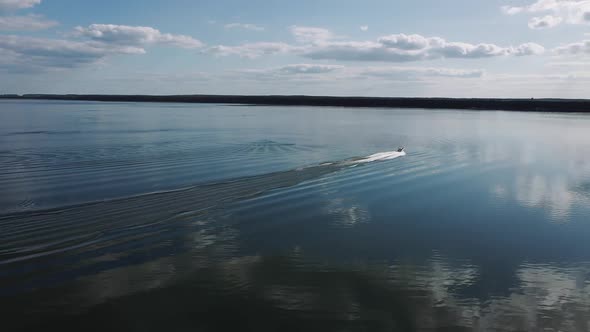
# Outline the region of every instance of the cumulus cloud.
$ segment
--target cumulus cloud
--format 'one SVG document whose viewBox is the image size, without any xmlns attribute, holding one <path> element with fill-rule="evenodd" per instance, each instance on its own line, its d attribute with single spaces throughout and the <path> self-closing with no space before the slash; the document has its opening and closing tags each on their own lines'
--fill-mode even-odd
<svg viewBox="0 0 590 332">
<path fill-rule="evenodd" d="M 0 53 L 6 56 L 3 60 L 3 66 L 11 65 L 15 66 L 14 70 L 40 70 L 52 68 L 70 68 L 77 67 L 81 65 L 98 61 L 111 54 L 141 54 L 145 53 L 144 49 L 130 46 L 110 45 L 101 43 L 51 39 L 37 38 L 13 35 L 0 35 Z"/>
<path fill-rule="evenodd" d="M 367 25 L 363 25 L 359 27 L 361 31 L 368 31 L 369 27 Z"/>
<path fill-rule="evenodd" d="M 580 42 L 563 45 L 554 49 L 554 53 L 561 55 L 590 55 L 590 40 L 585 40 Z"/>
<path fill-rule="evenodd" d="M 21 9 L 30 8 L 36 5 L 41 3 L 41 0 L 0 0 L 0 11 L 8 11 Z"/>
<path fill-rule="evenodd" d="M 528 24 L 529 28 L 534 29 L 538 29 L 551 28 L 556 26 L 560 24 L 563 20 L 561 17 L 558 17 L 550 15 L 547 15 L 543 17 L 534 17 L 530 19 Z"/>
<path fill-rule="evenodd" d="M 14 71 L 35 71 L 56 68 L 74 68 L 85 64 L 96 63 L 111 55 L 124 54 L 142 54 L 146 53 L 145 47 L 157 45 L 165 45 L 192 49 L 204 46 L 201 42 L 189 36 L 163 33 L 156 29 L 149 27 L 95 24 L 86 27 L 77 27 L 74 34 L 69 36 L 79 37 L 75 40 L 39 38 L 17 35 L 0 35 L 0 55 L 2 55 L 0 66 L 5 71 L 8 66 L 13 66 Z M 27 28 L 31 29 L 40 28 L 52 23 L 43 22 L 39 24 L 28 21 L 8 21 L 8 26 L 12 28 L 17 27 L 21 29 Z M 37 16 L 29 16 L 33 19 L 40 18 Z M 0 22 L 5 22 L 0 17 Z"/>
<path fill-rule="evenodd" d="M 405 50 L 417 50 L 422 49 L 428 46 L 429 40 L 423 36 L 414 34 L 411 35 L 399 34 L 382 37 L 378 39 L 379 43 L 380 43 L 386 47 L 395 48 Z"/>
<path fill-rule="evenodd" d="M 292 51 L 297 48 L 286 43 L 276 42 L 258 42 L 256 43 L 248 43 L 236 46 L 227 46 L 221 45 L 210 47 L 205 51 L 208 53 L 220 56 L 226 56 L 235 55 L 247 58 L 256 58 L 263 55 L 284 54 Z"/>
<path fill-rule="evenodd" d="M 319 28 L 301 27 L 292 27 L 292 32 L 298 44 L 294 45 L 284 43 L 270 42 L 249 43 L 235 46 L 225 46 L 221 45 L 213 47 L 207 50 L 211 53 L 223 56 L 234 55 L 251 58 L 259 57 L 263 55 L 293 53 L 307 58 L 324 60 L 401 62 L 450 58 L 480 58 L 502 56 L 521 56 L 541 54 L 544 50 L 543 46 L 533 43 L 527 43 L 516 46 L 503 47 L 493 44 L 484 43 L 474 44 L 462 42 L 451 42 L 439 37 L 426 37 L 415 34 L 410 35 L 398 34 L 380 37 L 375 41 L 349 41 L 341 40 L 328 30 Z"/>
<path fill-rule="evenodd" d="M 29 15 L 27 16 L 6 16 L 4 17 L 0 16 L 0 31 L 25 31 L 42 30 L 50 28 L 59 24 L 56 21 L 48 20 L 43 17 L 39 15 Z"/>
<path fill-rule="evenodd" d="M 264 27 L 258 26 L 254 24 L 244 23 L 230 23 L 223 26 L 227 29 L 242 29 L 256 31 L 265 31 Z"/>
<path fill-rule="evenodd" d="M 533 29 L 544 28 L 551 28 L 565 22 L 569 24 L 590 24 L 590 0 L 539 0 L 527 6 L 502 6 L 503 12 L 509 15 L 514 15 L 522 13 L 548 13 L 552 14 L 542 17 L 534 17 L 529 22 L 529 27 Z"/>
<path fill-rule="evenodd" d="M 544 48 L 538 44 L 528 43 L 513 47 L 503 47 L 493 44 L 482 43 L 476 44 L 461 42 L 450 42 L 438 37 L 427 37 L 416 35 L 395 34 L 381 37 L 375 42 L 371 41 L 355 42 L 325 41 L 306 48 L 301 55 L 309 58 L 316 59 L 371 61 L 383 61 L 398 62 L 452 58 L 480 58 L 511 55 L 518 56 L 530 55 L 544 53 Z"/>
<path fill-rule="evenodd" d="M 319 42 L 332 39 L 336 36 L 332 32 L 326 29 L 322 28 L 315 27 L 295 26 L 290 27 L 291 32 L 297 41 L 303 43 L 312 43 Z"/>
<path fill-rule="evenodd" d="M 178 35 L 161 32 L 155 28 L 142 26 L 133 26 L 106 24 L 93 24 L 87 27 L 76 27 L 76 31 L 79 36 L 83 36 L 91 39 L 95 41 L 111 44 L 134 46 L 139 47 L 149 45 L 165 45 L 189 49 L 202 47 L 203 43 L 198 40 L 186 35 Z"/>
<path fill-rule="evenodd" d="M 524 9 L 525 8 L 521 7 L 503 6 L 501 8 L 504 13 L 510 15 L 515 15 L 522 12 Z"/>
<path fill-rule="evenodd" d="M 545 48 L 542 46 L 538 44 L 534 43 L 525 43 L 513 48 L 512 47 L 511 53 L 517 56 L 524 56 L 537 55 L 545 53 Z"/>
</svg>

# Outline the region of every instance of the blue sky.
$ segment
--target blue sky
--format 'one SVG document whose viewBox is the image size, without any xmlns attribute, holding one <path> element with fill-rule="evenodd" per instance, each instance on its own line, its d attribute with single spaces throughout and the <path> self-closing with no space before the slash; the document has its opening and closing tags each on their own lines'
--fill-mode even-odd
<svg viewBox="0 0 590 332">
<path fill-rule="evenodd" d="M 446 0 L 363 1 L 333 0 L 297 1 L 187 1 L 128 0 L 124 1 L 46 0 L 0 0 L 0 93 L 80 93 L 169 94 L 207 93 L 224 94 L 295 94 L 328 95 L 484 97 L 546 97 L 587 98 L 590 94 L 590 0 Z"/>
</svg>

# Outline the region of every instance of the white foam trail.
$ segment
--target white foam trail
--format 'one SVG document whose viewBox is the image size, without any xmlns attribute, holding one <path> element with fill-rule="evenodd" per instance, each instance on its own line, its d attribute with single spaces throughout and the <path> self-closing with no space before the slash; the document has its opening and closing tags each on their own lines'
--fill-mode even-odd
<svg viewBox="0 0 590 332">
<path fill-rule="evenodd" d="M 337 162 L 326 162 L 319 164 L 301 167 L 295 169 L 295 171 L 301 171 L 313 168 L 323 167 L 332 167 L 337 168 L 345 166 L 354 167 L 360 164 L 368 163 L 378 161 L 382 161 L 394 159 L 406 155 L 405 151 L 400 152 L 396 151 L 388 151 L 386 152 L 381 152 L 377 153 L 364 157 L 358 157 Z"/>
<path fill-rule="evenodd" d="M 389 160 L 404 156 L 406 155 L 406 151 L 397 152 L 399 151 L 390 151 L 386 152 L 381 152 L 370 155 L 369 156 L 358 159 L 352 160 L 345 163 L 348 164 L 352 164 L 367 163 L 376 161 L 380 161 Z"/>
</svg>

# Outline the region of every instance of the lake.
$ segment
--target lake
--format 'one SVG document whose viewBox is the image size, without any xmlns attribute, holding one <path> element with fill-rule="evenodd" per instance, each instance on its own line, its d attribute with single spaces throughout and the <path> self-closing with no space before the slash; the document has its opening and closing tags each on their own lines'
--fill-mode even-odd
<svg viewBox="0 0 590 332">
<path fill-rule="evenodd" d="M 116 103 L 1 100 L 0 107 L 0 302 L 3 330 L 144 331 L 586 331 L 590 329 L 590 116 L 584 114 L 483 111 L 137 103 Z M 406 147 L 406 154 L 385 154 L 391 158 L 366 158 L 376 153 L 394 151 L 400 146 Z"/>
</svg>

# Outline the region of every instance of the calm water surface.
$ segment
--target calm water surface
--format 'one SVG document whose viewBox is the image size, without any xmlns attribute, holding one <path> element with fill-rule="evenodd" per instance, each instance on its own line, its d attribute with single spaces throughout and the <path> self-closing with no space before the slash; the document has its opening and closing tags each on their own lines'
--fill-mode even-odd
<svg viewBox="0 0 590 332">
<path fill-rule="evenodd" d="M 367 109 L 123 103 L 0 101 L 0 309 L 2 330 L 235 331 L 590 331 L 590 115 L 440 110 Z M 405 145 L 408 154 L 391 160 L 359 163 L 358 158 L 398 148 Z"/>
</svg>

